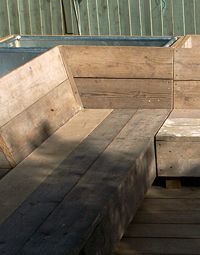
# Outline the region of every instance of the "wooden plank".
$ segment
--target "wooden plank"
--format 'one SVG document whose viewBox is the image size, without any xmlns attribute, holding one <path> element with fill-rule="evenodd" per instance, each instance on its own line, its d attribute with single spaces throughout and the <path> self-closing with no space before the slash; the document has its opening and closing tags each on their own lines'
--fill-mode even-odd
<svg viewBox="0 0 200 255">
<path fill-rule="evenodd" d="M 184 19 L 184 13 L 183 0 L 175 0 L 177 1 L 172 1 L 173 9 L 173 15 L 174 27 L 173 29 L 174 35 L 183 35 L 185 34 Z"/>
<path fill-rule="evenodd" d="M 64 57 L 69 64 L 72 71 L 73 77 L 114 78 L 146 78 L 169 79 L 173 79 L 173 50 L 169 48 L 126 47 L 110 46 L 109 47 L 103 46 L 102 47 L 96 46 L 63 46 L 64 52 Z"/>
<path fill-rule="evenodd" d="M 108 1 L 109 5 L 109 12 L 110 28 L 110 35 L 120 35 L 120 26 L 119 9 L 118 0 L 111 0 L 113 1 Z"/>
<path fill-rule="evenodd" d="M 195 18 L 194 9 L 195 11 L 194 4 L 194 0 L 189 0 L 191 1 L 184 0 L 184 8 L 185 24 L 185 34 L 195 34 L 196 30 L 195 32 L 195 21 L 194 16 Z"/>
<path fill-rule="evenodd" d="M 200 240 L 198 239 L 184 239 L 162 238 L 136 238 L 134 239 L 130 238 L 126 238 L 121 241 L 119 245 L 116 249 L 115 254 L 126 255 L 147 254 L 180 254 L 182 255 L 187 254 L 199 254 L 200 246 Z"/>
<path fill-rule="evenodd" d="M 199 15 L 200 7 L 200 2 L 197 0 L 195 0 L 195 22 L 196 30 L 196 34 L 200 34 L 200 19 Z"/>
<path fill-rule="evenodd" d="M 65 123 L 75 114 L 80 110 L 80 106 L 76 103 L 68 80 L 66 80 L 28 108 L 14 118 L 10 120 L 7 124 L 0 128 L 1 135 L 5 142 L 9 152 L 12 156 L 12 161 L 17 164 L 26 157 L 46 139 L 56 130 Z"/>
<path fill-rule="evenodd" d="M 76 78 L 75 82 L 78 88 L 83 104 L 85 108 L 150 108 L 162 108 L 166 109 L 172 107 L 173 82 L 169 80 L 148 79 L 96 79 Z"/>
<path fill-rule="evenodd" d="M 81 31 L 82 35 L 88 35 L 90 34 L 89 27 L 89 18 L 90 18 L 88 14 L 87 1 L 80 1 L 79 4 L 80 19 L 81 27 Z"/>
<path fill-rule="evenodd" d="M 130 35 L 130 22 L 129 15 L 128 0 L 123 0 L 125 1 L 119 1 L 119 11 L 120 21 L 121 35 Z"/>
<path fill-rule="evenodd" d="M 137 36 L 141 35 L 142 31 L 141 30 L 141 20 L 140 5 L 139 1 L 130 1 L 130 12 L 132 28 L 132 33 L 133 35 L 137 35 Z"/>
<path fill-rule="evenodd" d="M 184 211 L 178 212 L 175 207 L 174 209 L 176 209 L 172 211 L 167 211 L 167 212 L 161 208 L 159 210 L 155 211 L 150 210 L 145 212 L 141 211 L 139 213 L 138 212 L 134 218 L 134 223 L 140 223 L 144 224 L 148 223 L 157 224 L 182 224 L 183 222 L 186 224 L 200 224 L 200 215 L 199 211 Z"/>
<path fill-rule="evenodd" d="M 200 142 L 186 142 L 188 141 L 180 142 L 176 142 L 158 141 L 156 142 L 157 154 L 158 176 L 182 177 L 199 177 L 200 175 L 199 167 L 200 161 L 199 153 L 200 149 Z"/>
<path fill-rule="evenodd" d="M 0 16 L 0 36 L 3 37 L 1 36 L 6 36 L 10 34 L 9 24 L 8 11 L 7 4 L 7 0 L 1 0 Z"/>
<path fill-rule="evenodd" d="M 181 187 L 181 189 L 168 189 L 160 187 L 153 186 L 147 193 L 145 198 L 147 199 L 150 198 L 171 198 L 185 199 L 186 198 L 190 199 L 191 198 L 200 198 L 200 189 L 197 187 Z"/>
<path fill-rule="evenodd" d="M 9 18 L 10 30 L 10 34 L 20 34 L 19 16 L 18 7 L 18 2 L 15 0 L 11 0 L 9 1 L 8 2 L 8 6 Z"/>
<path fill-rule="evenodd" d="M 119 110 L 113 112 L 68 156 L 52 174 L 48 176 L 44 183 L 38 187 L 18 209 L 5 223 L 1 225 L 0 239 L 5 241 L 4 245 L 0 247 L 1 252 L 4 252 L 9 255 L 14 254 L 18 251 L 21 252 L 20 249 L 24 244 L 32 235 L 42 223 L 51 213 L 65 197 L 67 193 L 72 194 L 72 189 L 84 174 L 107 147 L 114 138 L 129 120 L 135 112 L 134 110 Z M 76 212 L 70 209 L 70 213 L 65 216 L 67 217 L 76 217 L 81 210 Z M 13 232 L 13 225 L 18 232 L 21 229 L 18 236 Z M 77 196 L 81 197 L 86 193 L 83 191 Z M 23 221 L 19 220 L 21 217 L 22 212 L 24 215 Z M 59 245 L 57 249 L 62 249 Z M 74 201 L 75 205 L 78 202 Z M 31 219 L 31 226 L 29 223 Z"/>
<path fill-rule="evenodd" d="M 35 34 L 38 35 L 42 33 L 41 28 L 41 20 L 40 9 L 40 5 L 39 0 L 35 0 L 33 1 L 29 1 L 30 17 L 31 33 L 31 34 Z"/>
<path fill-rule="evenodd" d="M 166 199 L 161 199 L 157 198 L 159 199 L 146 199 L 144 200 L 142 205 L 138 211 L 138 213 L 141 211 L 148 211 L 146 212 L 154 211 L 158 211 L 162 209 L 163 210 L 167 213 L 167 211 L 171 211 L 175 210 L 175 211 L 180 213 L 185 210 L 186 211 L 200 211 L 200 201 L 198 198 L 184 199 Z"/>
<path fill-rule="evenodd" d="M 21 34 L 31 34 L 30 16 L 29 5 L 29 1 L 25 0 L 18 0 L 19 10 L 20 26 L 20 30 Z"/>
<path fill-rule="evenodd" d="M 199 48 L 200 46 L 200 36 L 198 35 L 192 35 L 191 37 L 190 35 L 191 43 L 191 48 Z"/>
<path fill-rule="evenodd" d="M 51 0 L 51 14 L 52 30 L 52 34 L 62 35 L 63 33 L 62 26 L 63 28 L 63 22 L 61 8 L 62 8 L 61 1 L 62 0 Z"/>
<path fill-rule="evenodd" d="M 90 27 L 90 31 L 91 35 L 97 35 L 98 33 L 98 27 L 97 12 L 97 6 L 96 1 L 92 0 L 88 0 L 89 15 Z"/>
<path fill-rule="evenodd" d="M 162 15 L 161 17 L 162 11 L 162 1 L 158 0 L 153 0 L 149 1 L 151 2 L 151 8 L 152 24 L 152 31 L 154 36 L 162 35 Z"/>
<path fill-rule="evenodd" d="M 71 9 L 72 11 L 73 5 L 73 4 L 71 0 L 65 0 L 67 1 L 62 1 L 63 12 L 64 20 L 64 29 L 65 29 L 64 33 L 71 34 L 73 34 L 73 19 Z"/>
<path fill-rule="evenodd" d="M 142 33 L 143 36 L 151 36 L 152 34 L 152 27 L 151 23 L 152 25 L 151 14 L 150 8 L 151 4 L 150 1 L 142 0 L 140 0 L 141 19 L 141 23 Z"/>
<path fill-rule="evenodd" d="M 41 26 L 42 34 L 46 35 L 50 35 L 52 34 L 52 30 L 51 13 L 51 5 L 50 1 L 42 0 L 40 0 L 41 19 Z"/>
<path fill-rule="evenodd" d="M 147 238 L 183 238 L 195 239 L 199 238 L 200 240 L 200 225 L 194 224 L 147 224 L 137 224 L 131 223 L 128 228 L 124 236 L 124 238 L 138 238 L 142 237 Z"/>
<path fill-rule="evenodd" d="M 200 91 L 200 81 L 177 81 L 175 82 L 174 83 L 174 108 L 177 109 L 199 109 L 200 107 L 199 97 Z"/>
<path fill-rule="evenodd" d="M 1 223 L 14 212 L 21 203 L 38 187 L 53 170 L 57 168 L 62 161 L 96 128 L 112 111 L 107 109 L 103 110 L 96 110 L 84 110 L 78 113 L 51 136 L 39 147 L 23 161 L 12 171 L 3 178 L 0 182 L 0 202 L 1 206 L 0 217 L 0 223 Z"/>
<path fill-rule="evenodd" d="M 192 48 L 190 49 L 177 49 L 175 50 L 174 59 L 174 79 L 177 80 L 188 80 L 186 81 L 195 80 L 200 80 L 200 68 L 199 61 L 200 53 L 198 49 Z"/>
<path fill-rule="evenodd" d="M 97 3 L 98 7 L 97 9 L 98 13 L 99 27 L 99 31 L 100 35 L 109 35 L 109 26 L 108 13 L 108 9 L 107 0 L 98 0 Z"/>
<path fill-rule="evenodd" d="M 184 109 L 180 110 L 176 109 L 178 110 L 173 110 L 170 115 L 161 128 L 158 133 L 156 137 L 157 142 L 158 141 L 169 141 L 176 142 L 174 141 L 181 142 L 199 142 L 200 140 L 200 133 L 199 129 L 200 123 L 200 110 L 195 109 L 189 110 Z"/>
<path fill-rule="evenodd" d="M 6 124 L 9 120 L 13 118 L 42 97 L 58 85 L 62 83 L 66 78 L 66 72 L 60 55 L 59 48 L 54 48 L 17 69 L 0 79 L 0 109 L 1 107 L 0 125 L 1 127 Z M 51 63 L 51 65 L 46 65 L 46 63 Z"/>
<path fill-rule="evenodd" d="M 169 36 L 169 35 L 173 36 L 171 35 L 178 35 L 178 34 L 173 33 L 173 28 L 174 24 L 173 17 L 173 2 L 175 1 L 171 0 L 170 0 L 163 2 L 162 10 L 163 26 L 163 35 Z"/>
</svg>

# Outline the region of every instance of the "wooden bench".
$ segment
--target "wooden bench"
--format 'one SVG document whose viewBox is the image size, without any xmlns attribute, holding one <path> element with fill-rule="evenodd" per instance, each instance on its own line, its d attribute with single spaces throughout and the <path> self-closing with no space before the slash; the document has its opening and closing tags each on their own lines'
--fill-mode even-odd
<svg viewBox="0 0 200 255">
<path fill-rule="evenodd" d="M 1 203 L 0 218 L 0 254 L 80 254 L 109 254 L 114 244 L 122 236 L 127 225 L 131 221 L 147 190 L 151 185 L 156 176 L 156 165 L 154 137 L 169 114 L 173 101 L 173 53 L 171 49 L 149 49 L 141 48 L 127 47 L 98 47 L 83 47 L 61 46 L 53 49 L 35 59 L 6 76 L 0 80 L 0 88 L 3 92 L 3 109 L 1 134 L 8 150 L 1 146 L 2 156 L 9 166 L 16 167 L 0 180 L 0 199 Z M 88 83 L 88 90 L 93 89 L 103 91 L 106 85 L 111 88 L 109 95 L 102 100 L 104 94 L 99 93 L 101 97 L 91 94 L 86 98 L 82 91 L 81 86 L 85 87 Z M 125 93 L 121 90 L 116 99 L 114 95 L 123 84 Z M 3 132 L 4 124 L 7 120 L 10 125 L 5 131 L 7 138 Z M 34 141 L 35 147 L 29 147 L 30 141 Z M 19 126 L 15 135 L 13 130 L 14 126 Z M 9 105 L 8 100 L 13 95 L 13 100 Z M 40 131 L 45 122 L 45 132 Z M 50 132 L 46 132 L 46 126 L 51 127 Z M 82 100 L 84 107 L 97 109 L 82 109 Z M 128 101 L 126 94 L 133 95 Z M 19 95 L 28 94 L 20 100 Z M 13 83 L 15 79 L 19 79 L 17 84 Z M 51 97 L 55 102 L 54 106 L 51 102 Z M 13 144 L 9 141 L 14 137 Z M 151 94 L 150 87 L 154 88 Z M 77 83 L 80 97 L 76 87 Z M 18 86 L 19 90 L 15 96 Z M 118 105 L 121 99 L 122 104 Z M 49 114 L 53 115 L 52 120 Z M 21 132 L 24 126 L 25 131 Z"/>
<path fill-rule="evenodd" d="M 72 137 L 64 138 L 71 143 L 60 145 L 59 133 L 63 133 L 58 130 L 54 138 L 52 137 L 40 147 L 5 177 L 1 180 L 0 187 L 3 191 L 0 195 L 0 201 L 6 201 L 5 194 L 11 197 L 11 201 L 7 201 L 6 209 L 1 214 L 0 239 L 0 254 L 7 254 L 60 254 L 79 254 L 83 249 L 86 254 L 95 254 L 95 252 L 107 252 L 111 250 L 114 244 L 123 234 L 124 230 L 133 217 L 147 190 L 151 185 L 156 175 L 156 170 L 154 144 L 154 136 L 168 115 L 169 110 L 131 110 L 124 109 L 120 110 L 94 110 L 93 114 L 101 113 L 102 117 L 97 119 L 94 125 L 100 123 L 93 132 L 90 127 L 91 133 L 85 139 L 74 146 Z M 59 160 L 55 158 L 55 164 L 49 162 L 47 167 L 43 160 L 30 163 L 33 159 L 37 159 L 39 150 L 39 157 L 46 159 L 46 145 L 52 152 L 58 138 L 57 146 L 61 146 L 63 153 Z M 41 176 L 41 171 L 27 175 L 26 163 L 28 168 L 46 166 L 45 174 Z M 75 115 L 66 126 L 67 131 L 73 133 Z M 70 146 L 72 152 L 68 155 L 63 152 L 66 146 Z M 16 179 L 18 183 L 13 190 L 12 186 Z M 17 189 L 25 191 L 15 195 Z M 72 127 L 68 130 L 70 122 Z M 87 114 L 87 111 L 79 114 Z"/>
</svg>

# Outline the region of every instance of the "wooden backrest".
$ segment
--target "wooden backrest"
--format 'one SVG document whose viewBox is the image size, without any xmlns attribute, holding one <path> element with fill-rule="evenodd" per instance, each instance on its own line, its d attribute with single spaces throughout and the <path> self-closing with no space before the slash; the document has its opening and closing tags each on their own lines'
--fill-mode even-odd
<svg viewBox="0 0 200 255">
<path fill-rule="evenodd" d="M 0 169 L 7 169 L 13 167 L 22 160 L 44 141 L 50 135 L 72 117 L 82 107 L 71 75 L 65 67 L 60 52 L 59 47 L 56 47 L 29 62 L 0 79 L 0 107 L 1 111 L 0 118 Z"/>
<path fill-rule="evenodd" d="M 141 47 L 100 46 L 61 46 L 61 50 L 64 61 L 68 64 L 71 70 L 79 91 L 84 107 L 89 108 L 172 108 L 173 76 L 173 49 L 167 48 Z"/>
</svg>

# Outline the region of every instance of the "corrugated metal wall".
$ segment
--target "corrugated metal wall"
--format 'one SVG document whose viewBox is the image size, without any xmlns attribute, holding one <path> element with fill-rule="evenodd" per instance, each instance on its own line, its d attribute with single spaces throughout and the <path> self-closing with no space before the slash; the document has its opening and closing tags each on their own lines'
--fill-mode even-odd
<svg viewBox="0 0 200 255">
<path fill-rule="evenodd" d="M 4 36 L 10 34 L 52 34 L 79 33 L 87 35 L 138 35 L 171 35 L 200 34 L 200 0 L 0 0 L 0 36 Z"/>
</svg>

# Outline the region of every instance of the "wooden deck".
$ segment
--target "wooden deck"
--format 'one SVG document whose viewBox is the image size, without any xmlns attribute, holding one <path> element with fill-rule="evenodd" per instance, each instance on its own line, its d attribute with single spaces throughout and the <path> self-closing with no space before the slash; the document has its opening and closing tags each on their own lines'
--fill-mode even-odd
<svg viewBox="0 0 200 255">
<path fill-rule="evenodd" d="M 113 255 L 135 255 L 146 254 L 150 255 L 163 254 L 167 255 L 172 254 L 185 254 L 189 255 L 196 254 L 200 254 L 200 188 L 184 187 L 180 189 L 167 189 L 153 186 L 149 191 L 143 203 L 137 212 L 135 218 L 129 226 L 124 236 L 121 241 L 117 246 Z"/>
</svg>

